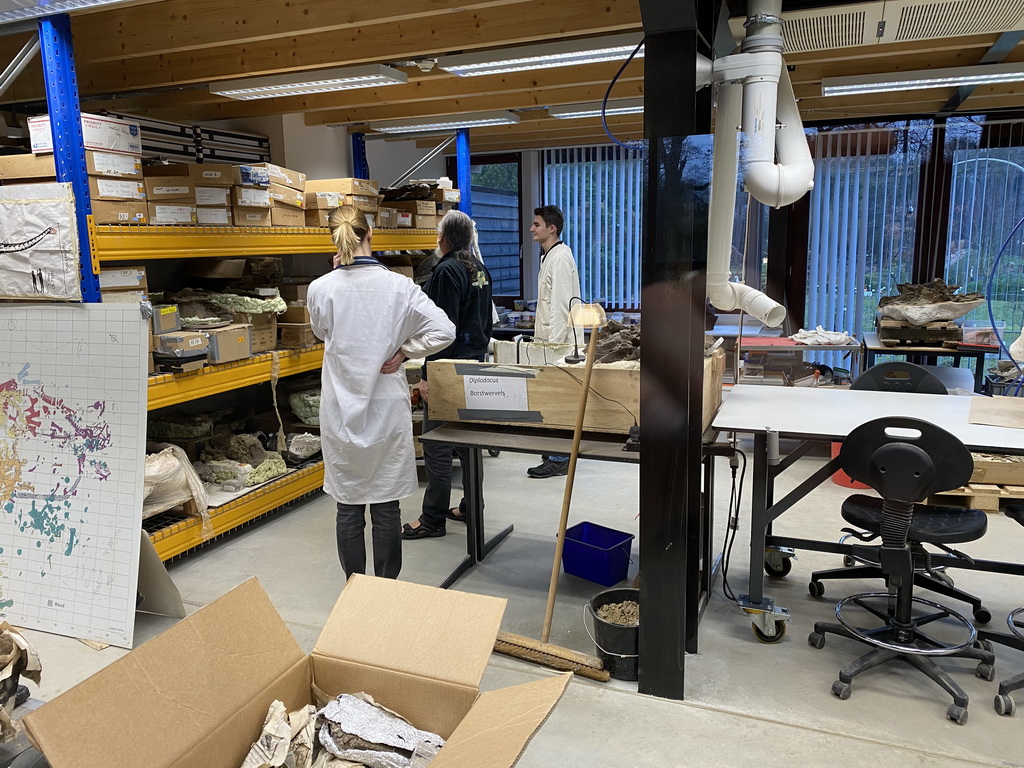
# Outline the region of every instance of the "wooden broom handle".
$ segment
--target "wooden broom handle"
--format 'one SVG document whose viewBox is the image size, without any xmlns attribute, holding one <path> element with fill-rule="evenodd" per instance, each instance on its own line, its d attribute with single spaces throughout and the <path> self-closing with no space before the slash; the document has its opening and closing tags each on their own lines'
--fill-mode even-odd
<svg viewBox="0 0 1024 768">
<path fill-rule="evenodd" d="M 545 617 L 541 640 L 545 643 L 549 641 L 557 587 L 557 583 L 561 568 L 561 562 L 577 463 L 587 404 L 594 361 L 598 329 L 595 325 L 591 330 L 583 379 L 581 396 L 578 409 L 563 498 L 561 513 L 547 601 Z"/>
</svg>

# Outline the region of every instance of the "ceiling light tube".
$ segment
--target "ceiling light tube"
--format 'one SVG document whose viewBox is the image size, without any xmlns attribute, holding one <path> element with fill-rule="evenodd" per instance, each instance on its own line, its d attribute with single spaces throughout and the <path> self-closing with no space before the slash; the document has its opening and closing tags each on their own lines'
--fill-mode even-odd
<svg viewBox="0 0 1024 768">
<path fill-rule="evenodd" d="M 1013 63 L 1009 64 L 993 64 L 890 73 L 884 74 L 829 78 L 822 78 L 822 96 L 835 96 L 963 86 L 1005 83 L 1024 81 L 1024 64 Z"/>
<path fill-rule="evenodd" d="M 459 76 L 478 76 L 620 60 L 626 59 L 641 42 L 644 35 L 637 33 L 574 40 L 441 57 L 437 61 L 438 68 Z M 635 56 L 641 57 L 645 54 L 642 47 Z"/>
<path fill-rule="evenodd" d="M 294 73 L 211 83 L 209 87 L 210 93 L 238 100 L 253 100 L 339 91 L 359 88 L 376 87 L 407 83 L 407 75 L 402 71 L 379 64 Z"/>
<path fill-rule="evenodd" d="M 520 120 L 517 114 L 505 111 L 496 111 L 461 115 L 430 117 L 374 123 L 369 124 L 372 131 L 384 133 L 410 133 L 501 125 L 517 124 Z"/>
<path fill-rule="evenodd" d="M 551 117 L 562 119 L 575 119 L 601 117 L 602 111 L 602 102 L 593 102 L 569 105 L 548 108 L 548 113 Z M 644 113 L 644 101 L 641 97 L 633 99 L 621 99 L 608 102 L 605 116 L 640 114 Z"/>
</svg>

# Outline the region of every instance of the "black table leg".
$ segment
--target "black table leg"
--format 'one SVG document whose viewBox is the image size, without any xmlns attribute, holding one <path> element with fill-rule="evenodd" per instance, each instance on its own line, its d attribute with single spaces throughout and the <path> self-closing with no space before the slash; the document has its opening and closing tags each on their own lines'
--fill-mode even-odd
<svg viewBox="0 0 1024 768">
<path fill-rule="evenodd" d="M 980 354 L 975 357 L 975 393 L 984 393 L 984 388 L 985 358 L 984 354 Z"/>
<path fill-rule="evenodd" d="M 764 570 L 765 544 L 768 526 L 767 517 L 767 510 L 770 505 L 769 470 L 767 451 L 768 447 L 768 436 L 764 433 L 759 433 L 754 436 L 753 467 L 753 479 L 751 511 L 750 554 L 748 585 L 749 602 L 754 605 L 760 605 L 764 599 Z"/>
</svg>

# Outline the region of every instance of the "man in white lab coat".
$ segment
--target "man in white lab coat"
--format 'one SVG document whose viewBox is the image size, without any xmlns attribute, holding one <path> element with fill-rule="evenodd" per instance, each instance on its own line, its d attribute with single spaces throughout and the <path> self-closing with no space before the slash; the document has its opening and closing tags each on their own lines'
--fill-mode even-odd
<svg viewBox="0 0 1024 768">
<path fill-rule="evenodd" d="M 538 281 L 538 297 L 534 337 L 535 341 L 562 344 L 574 344 L 574 333 L 569 317 L 571 301 L 581 296 L 580 280 L 572 251 L 560 238 L 564 225 L 564 217 L 559 207 L 547 205 L 535 209 L 533 221 L 530 228 L 533 240 L 541 246 L 541 265 Z M 542 464 L 527 470 L 529 477 L 540 478 L 554 477 L 567 474 L 568 458 L 561 456 L 545 456 Z"/>
</svg>

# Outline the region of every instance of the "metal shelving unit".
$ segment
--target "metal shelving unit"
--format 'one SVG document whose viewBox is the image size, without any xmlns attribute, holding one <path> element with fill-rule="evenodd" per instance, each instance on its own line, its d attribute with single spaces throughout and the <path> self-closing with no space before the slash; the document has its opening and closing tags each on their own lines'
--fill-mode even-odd
<svg viewBox="0 0 1024 768">
<path fill-rule="evenodd" d="M 299 350 L 281 350 L 259 354 L 244 360 L 226 364 L 209 366 L 199 371 L 181 374 L 158 374 L 149 376 L 148 410 L 154 410 L 252 385 L 271 381 L 274 375 L 274 358 L 278 359 L 279 369 L 276 376 L 284 377 L 319 369 L 322 365 L 324 346 L 317 346 Z"/>
<path fill-rule="evenodd" d="M 91 223 L 89 230 L 92 249 L 100 263 L 191 258 L 213 258 L 331 253 L 334 247 L 327 229 L 310 227 L 278 227 L 268 228 L 246 227 L 97 225 Z M 409 250 L 431 250 L 436 247 L 437 235 L 433 229 L 380 229 L 373 232 L 374 249 L 380 251 Z"/>
</svg>

